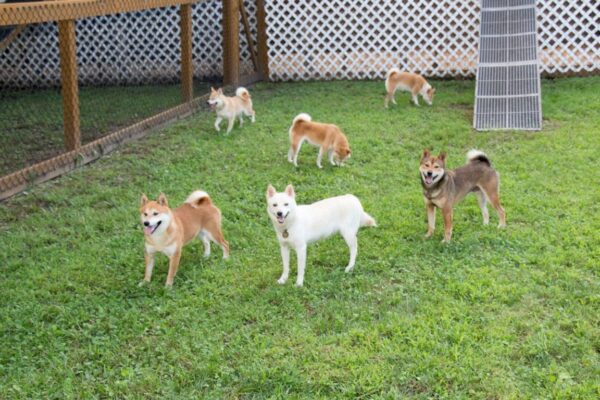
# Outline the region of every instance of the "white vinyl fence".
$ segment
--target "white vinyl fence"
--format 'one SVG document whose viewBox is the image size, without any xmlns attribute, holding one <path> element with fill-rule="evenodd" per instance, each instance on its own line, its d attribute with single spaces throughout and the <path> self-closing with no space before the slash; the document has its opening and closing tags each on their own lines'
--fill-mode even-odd
<svg viewBox="0 0 600 400">
<path fill-rule="evenodd" d="M 270 77 L 274 81 L 321 79 L 381 79 L 391 66 L 418 72 L 431 77 L 474 77 L 476 68 L 479 24 L 479 0 L 266 0 Z M 80 77 L 82 84 L 135 84 L 179 80 L 179 32 L 177 10 L 171 8 L 88 19 L 77 23 Z M 537 0 L 539 48 L 542 73 L 553 76 L 600 72 L 600 0 Z M 6 50 L 0 52 L 0 87 L 52 86 L 59 83 L 58 43 L 55 24 L 41 24 L 28 27 Z M 193 12 L 195 77 L 201 79 L 222 76 L 222 53 L 221 0 L 194 5 Z M 253 68 L 241 33 L 243 73 Z M 251 25 L 255 26 L 254 0 L 245 0 Z"/>
</svg>

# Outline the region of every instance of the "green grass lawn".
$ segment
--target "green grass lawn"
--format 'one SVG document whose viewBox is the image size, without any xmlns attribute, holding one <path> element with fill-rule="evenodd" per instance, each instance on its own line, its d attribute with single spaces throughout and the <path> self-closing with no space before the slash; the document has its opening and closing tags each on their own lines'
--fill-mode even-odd
<svg viewBox="0 0 600 400">
<path fill-rule="evenodd" d="M 0 90 L 0 148 L 3 152 L 0 162 L 0 177 L 64 152 L 63 113 L 60 89 L 34 89 L 32 90 Z M 87 143 L 118 129 L 153 115 L 168 108 L 178 105 L 181 100 L 180 84 L 162 85 L 89 87 L 81 87 L 80 92 L 80 111 L 82 143 Z M 208 83 L 195 82 L 195 94 L 199 95 L 208 92 Z"/>
<path fill-rule="evenodd" d="M 260 84 L 251 90 L 258 120 L 226 136 L 213 131 L 214 116 L 204 112 L 157 132 L 94 163 L 0 204 L 0 398 L 216 398 L 384 398 L 597 398 L 600 394 L 600 194 L 597 162 L 600 145 L 600 77 L 543 81 L 544 130 L 540 132 L 476 132 L 471 128 L 474 86 L 472 81 L 438 82 L 434 107 L 411 107 L 408 94 L 397 95 L 398 105 L 385 111 L 383 82 L 337 82 Z M 360 230 L 358 262 L 352 275 L 343 272 L 349 254 L 339 236 L 310 246 L 304 289 L 294 288 L 295 256 L 287 285 L 276 285 L 281 269 L 279 247 L 266 212 L 265 193 L 268 182 L 280 189 L 293 182 L 300 204 L 344 193 L 355 193 L 380 227 Z M 165 290 L 167 258 L 159 256 L 151 285 L 137 287 L 143 276 L 143 236 L 137 206 L 142 191 L 155 198 L 163 190 L 175 206 L 198 187 L 208 191 L 222 211 L 224 233 L 231 246 L 232 258 L 225 263 L 218 248 L 204 260 L 200 241 L 185 248 L 173 290 Z M 473 195 L 456 207 L 453 242 L 443 246 L 440 216 L 434 239 L 424 240 L 426 218 L 417 169 L 422 148 L 448 151 L 450 168 L 463 165 L 466 152 L 474 146 L 486 152 L 501 175 L 501 199 L 507 213 L 507 230 L 497 230 L 497 216 L 491 208 L 491 225 L 484 227 Z M 346 167 L 316 169 L 316 148 L 303 146 L 297 170 L 287 162 L 288 126 L 298 112 L 309 112 L 315 120 L 340 124 L 350 141 L 354 154 Z"/>
</svg>

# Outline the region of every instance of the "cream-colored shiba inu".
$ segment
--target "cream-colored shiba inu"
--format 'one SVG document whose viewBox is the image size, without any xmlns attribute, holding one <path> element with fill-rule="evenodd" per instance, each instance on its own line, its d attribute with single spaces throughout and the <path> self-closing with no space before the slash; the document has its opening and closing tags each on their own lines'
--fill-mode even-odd
<svg viewBox="0 0 600 400">
<path fill-rule="evenodd" d="M 427 210 L 428 226 L 426 237 L 430 237 L 433 233 L 435 228 L 435 207 L 440 208 L 444 219 L 444 242 L 449 242 L 451 238 L 453 225 L 452 216 L 453 207 L 469 193 L 473 192 L 477 197 L 485 225 L 489 224 L 489 215 L 486 203 L 489 200 L 498 213 L 499 219 L 499 227 L 506 227 L 506 214 L 500 203 L 499 192 L 499 174 L 492 168 L 490 160 L 486 154 L 478 150 L 470 150 L 467 155 L 467 164 L 454 170 L 445 169 L 446 153 L 442 152 L 437 157 L 431 155 L 429 151 L 425 148 L 420 163 L 420 172 L 424 198 Z"/>
<path fill-rule="evenodd" d="M 337 125 L 313 122 L 311 116 L 305 113 L 301 113 L 295 117 L 289 130 L 290 146 L 288 153 L 288 161 L 293 163 L 297 168 L 297 157 L 303 142 L 307 141 L 314 146 L 319 147 L 319 151 L 317 159 L 317 167 L 322 168 L 321 161 L 324 153 L 328 153 L 329 162 L 334 165 L 342 166 L 344 161 L 351 156 L 351 150 L 347 138 Z"/>
<path fill-rule="evenodd" d="M 408 72 L 403 72 L 393 67 L 387 74 L 385 83 L 386 93 L 384 104 L 387 109 L 390 99 L 394 105 L 396 102 L 394 96 L 396 90 L 409 91 L 412 95 L 412 100 L 415 105 L 419 106 L 418 97 L 419 93 L 425 101 L 431 106 L 435 92 L 435 90 L 421 75 Z"/>
<path fill-rule="evenodd" d="M 169 257 L 169 267 L 166 286 L 172 286 L 174 277 L 177 271 L 183 246 L 196 237 L 202 240 L 204 244 L 204 254 L 207 258 L 210 254 L 210 241 L 217 243 L 222 247 L 224 259 L 229 256 L 229 243 L 224 239 L 221 229 L 221 212 L 212 202 L 208 194 L 202 191 L 195 191 L 187 199 L 183 205 L 173 210 L 169 209 L 165 195 L 161 193 L 156 201 L 149 201 L 146 195 L 142 195 L 140 211 L 141 215 L 141 221 L 144 227 L 145 243 L 145 272 L 144 279 L 141 283 L 150 282 L 154 264 L 155 252 L 161 252 Z"/>
<path fill-rule="evenodd" d="M 228 97 L 223 94 L 222 87 L 217 90 L 211 87 L 211 91 L 208 103 L 216 112 L 217 118 L 214 125 L 217 131 L 220 131 L 220 124 L 223 119 L 228 119 L 228 124 L 227 133 L 230 133 L 234 125 L 235 119 L 239 117 L 240 125 L 241 127 L 243 124 L 243 116 L 250 116 L 253 123 L 255 122 L 255 115 L 251 98 L 248 90 L 242 87 L 237 88 L 235 97 Z"/>
<path fill-rule="evenodd" d="M 283 272 L 277 283 L 283 284 L 287 281 L 289 274 L 289 263 L 290 247 L 296 251 L 298 268 L 296 286 L 303 286 L 306 260 L 307 245 L 315 241 L 326 238 L 340 232 L 350 250 L 350 260 L 345 270 L 349 272 L 353 269 L 358 251 L 357 234 L 360 227 L 367 226 L 376 226 L 375 220 L 365 212 L 358 198 L 351 194 L 325 199 L 309 205 L 297 205 L 295 199 L 295 193 L 292 185 L 288 185 L 283 193 L 277 193 L 273 186 L 269 185 L 266 193 L 267 201 L 267 211 L 277 235 L 280 245 L 283 264 Z"/>
</svg>

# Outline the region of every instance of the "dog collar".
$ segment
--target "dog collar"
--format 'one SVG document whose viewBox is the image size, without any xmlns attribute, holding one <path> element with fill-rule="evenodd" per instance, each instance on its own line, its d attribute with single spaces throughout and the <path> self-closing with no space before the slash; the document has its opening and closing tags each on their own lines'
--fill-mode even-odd
<svg viewBox="0 0 600 400">
<path fill-rule="evenodd" d="M 286 228 L 284 231 L 283 229 L 282 236 L 284 238 L 288 238 L 289 234 Z"/>
</svg>

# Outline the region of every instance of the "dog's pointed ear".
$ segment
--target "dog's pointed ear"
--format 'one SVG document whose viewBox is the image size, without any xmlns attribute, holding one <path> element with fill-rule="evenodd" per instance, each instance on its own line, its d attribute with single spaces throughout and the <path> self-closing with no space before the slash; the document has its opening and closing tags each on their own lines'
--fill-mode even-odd
<svg viewBox="0 0 600 400">
<path fill-rule="evenodd" d="M 422 159 L 425 159 L 430 157 L 430 155 L 431 155 L 429 150 L 428 149 L 424 149 L 422 156 Z"/>
<path fill-rule="evenodd" d="M 147 196 L 143 193 L 142 193 L 140 201 L 140 207 L 143 207 L 147 204 L 149 200 Z"/>
<path fill-rule="evenodd" d="M 168 204 L 166 196 L 161 192 L 157 200 L 157 203 L 162 206 L 168 206 Z"/>
<path fill-rule="evenodd" d="M 432 88 L 432 94 L 435 94 L 436 93 L 436 89 L 434 88 Z"/>
<path fill-rule="evenodd" d="M 290 184 L 286 187 L 285 192 L 285 193 L 289 196 L 293 198 L 295 197 L 295 192 L 293 186 Z"/>
<path fill-rule="evenodd" d="M 211 85 L 211 92 L 215 92 L 214 86 L 213 88 Z"/>
<path fill-rule="evenodd" d="M 266 194 L 267 198 L 268 199 L 272 197 L 276 194 L 276 189 L 270 184 L 269 183 Z"/>
<path fill-rule="evenodd" d="M 448 154 L 444 151 L 440 152 L 437 158 L 442 161 L 445 162 L 447 155 Z"/>
<path fill-rule="evenodd" d="M 224 89 L 220 88 L 216 91 L 220 94 L 223 94 L 223 90 Z"/>
</svg>

